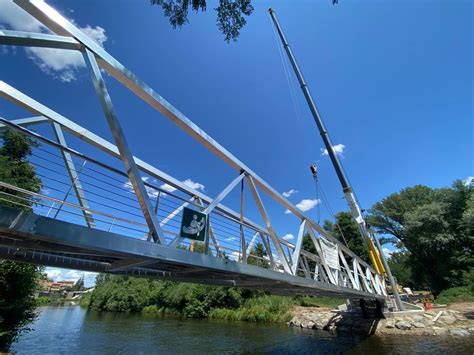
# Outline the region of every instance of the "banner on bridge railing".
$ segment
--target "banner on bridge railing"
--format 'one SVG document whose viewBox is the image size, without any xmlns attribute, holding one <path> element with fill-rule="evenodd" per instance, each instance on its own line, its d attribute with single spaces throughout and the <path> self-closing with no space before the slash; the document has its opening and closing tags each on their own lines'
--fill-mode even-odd
<svg viewBox="0 0 474 355">
<path fill-rule="evenodd" d="M 321 243 L 320 243 L 323 255 L 325 259 L 325 261 L 329 268 L 336 270 L 340 270 L 340 267 L 338 251 L 338 245 L 330 242 L 323 238 L 321 238 Z"/>
</svg>

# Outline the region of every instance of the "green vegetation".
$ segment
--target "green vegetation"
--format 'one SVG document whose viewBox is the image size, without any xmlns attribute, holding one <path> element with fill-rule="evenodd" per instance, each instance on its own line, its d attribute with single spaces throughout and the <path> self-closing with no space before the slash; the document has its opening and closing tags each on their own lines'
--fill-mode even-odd
<svg viewBox="0 0 474 355">
<path fill-rule="evenodd" d="M 403 250 L 403 255 L 397 255 L 391 262 L 396 277 L 408 284 L 429 289 L 435 294 L 452 287 L 462 286 L 470 282 L 466 275 L 474 268 L 474 188 L 467 186 L 461 181 L 455 181 L 451 188 L 441 188 L 435 189 L 422 185 L 406 188 L 383 199 L 372 207 L 369 221 L 372 226 L 382 234 L 390 236 L 389 240 L 393 242 Z"/>
<path fill-rule="evenodd" d="M 83 294 L 79 302 L 79 305 L 84 308 L 89 308 L 90 306 L 91 299 L 92 293 L 86 293 L 84 294 Z"/>
<path fill-rule="evenodd" d="M 217 13 L 217 25 L 219 29 L 223 34 L 226 42 L 232 41 L 236 41 L 240 34 L 240 30 L 245 26 L 246 22 L 245 16 L 250 16 L 254 10 L 250 0 L 220 0 L 218 6 L 214 9 Z M 170 24 L 175 28 L 180 27 L 189 22 L 188 17 L 189 7 L 191 4 L 193 12 L 206 11 L 207 7 L 206 0 L 151 0 L 151 5 L 158 5 L 162 7 L 165 16 L 169 18 Z"/>
<path fill-rule="evenodd" d="M 331 307 L 336 306 L 343 301 L 324 297 L 290 297 L 272 296 L 261 292 L 244 289 L 151 280 L 128 277 L 105 275 L 99 275 L 95 290 L 87 301 L 90 309 L 102 311 L 125 312 L 140 312 L 160 314 L 172 313 L 191 318 L 202 318 L 206 317 L 257 322 L 284 322 L 289 320 L 291 309 L 295 306 L 317 306 Z"/>
<path fill-rule="evenodd" d="M 449 304 L 463 302 L 474 302 L 474 293 L 472 287 L 466 286 L 461 287 L 456 287 L 447 289 L 441 292 L 436 299 L 436 303 L 441 304 Z"/>
<path fill-rule="evenodd" d="M 268 295 L 261 295 L 261 296 L 245 300 L 241 306 L 237 308 L 218 308 L 212 309 L 209 313 L 209 317 L 235 321 L 266 322 L 286 322 L 290 320 L 292 316 L 290 311 L 295 304 L 295 300 L 289 297 L 274 296 Z"/>
<path fill-rule="evenodd" d="M 36 266 L 4 260 L 0 260 L 0 352 L 7 351 L 10 345 L 35 317 L 34 309 L 37 303 L 33 297 L 38 281 L 41 276 L 40 269 Z M 41 188 L 41 181 L 35 174 L 35 169 L 27 160 L 35 143 L 21 134 L 7 130 L 2 133 L 3 145 L 0 149 L 0 180 L 31 191 L 38 192 Z M 0 188 L 0 192 L 8 193 L 9 195 L 1 194 L 0 204 L 24 210 L 31 210 L 32 201 L 30 196 L 9 190 Z"/>
</svg>

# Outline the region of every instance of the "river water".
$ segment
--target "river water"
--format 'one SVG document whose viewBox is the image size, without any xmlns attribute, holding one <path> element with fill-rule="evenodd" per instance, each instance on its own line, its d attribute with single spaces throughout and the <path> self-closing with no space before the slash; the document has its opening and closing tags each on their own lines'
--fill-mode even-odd
<svg viewBox="0 0 474 355">
<path fill-rule="evenodd" d="M 161 354 L 240 353 L 262 353 L 335 354 L 342 353 L 365 354 L 396 354 L 429 353 L 474 354 L 474 337 L 461 339 L 433 337 L 423 337 L 373 336 L 363 339 L 345 336 L 337 336 L 327 332 L 290 328 L 283 324 L 268 324 L 262 325 L 243 322 L 231 322 L 211 320 L 195 320 L 136 314 L 100 313 L 86 310 L 78 306 L 62 307 L 41 307 L 39 316 L 32 326 L 32 331 L 23 334 L 11 350 L 16 354 L 81 353 L 108 353 L 139 354 L 157 353 Z"/>
</svg>

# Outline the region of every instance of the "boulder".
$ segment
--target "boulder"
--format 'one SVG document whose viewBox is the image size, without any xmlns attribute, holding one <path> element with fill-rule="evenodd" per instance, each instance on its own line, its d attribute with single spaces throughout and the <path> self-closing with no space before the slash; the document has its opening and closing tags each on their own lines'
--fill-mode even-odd
<svg viewBox="0 0 474 355">
<path fill-rule="evenodd" d="M 294 318 L 291 320 L 290 319 L 289 325 L 295 327 L 301 327 L 301 324 L 299 320 L 296 317 Z"/>
<path fill-rule="evenodd" d="M 441 318 L 442 321 L 447 324 L 452 324 L 456 322 L 456 318 L 450 315 L 443 315 Z"/>
<path fill-rule="evenodd" d="M 412 325 L 416 328 L 424 328 L 426 327 L 424 323 L 420 322 L 413 322 Z"/>
<path fill-rule="evenodd" d="M 412 326 L 409 322 L 405 321 L 400 321 L 395 324 L 396 328 L 403 330 L 408 330 L 412 328 Z"/>
<path fill-rule="evenodd" d="M 469 331 L 461 328 L 454 328 L 449 330 L 449 334 L 453 336 L 464 336 L 469 335 Z"/>
<path fill-rule="evenodd" d="M 424 322 L 425 318 L 421 315 L 416 315 L 413 317 L 413 321 L 416 322 Z"/>
<path fill-rule="evenodd" d="M 437 327 L 433 327 L 433 332 L 434 330 L 435 335 L 437 335 L 441 336 L 446 335 L 448 334 L 448 330 L 444 328 Z"/>
</svg>

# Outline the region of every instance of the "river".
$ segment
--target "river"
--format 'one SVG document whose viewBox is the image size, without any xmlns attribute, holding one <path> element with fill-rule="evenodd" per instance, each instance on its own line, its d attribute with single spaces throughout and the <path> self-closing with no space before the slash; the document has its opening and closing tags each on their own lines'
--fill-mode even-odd
<svg viewBox="0 0 474 355">
<path fill-rule="evenodd" d="M 231 322 L 211 320 L 195 320 L 137 314 L 100 313 L 86 310 L 78 306 L 62 307 L 45 306 L 41 308 L 38 318 L 31 327 L 31 331 L 21 335 L 19 341 L 13 345 L 11 350 L 18 354 L 79 353 L 114 353 L 137 354 L 152 353 L 167 354 L 190 353 L 194 354 L 205 353 L 314 353 L 332 354 L 345 353 L 378 354 L 447 353 L 457 354 L 461 353 L 472 354 L 474 347 L 474 338 L 465 339 L 430 337 L 418 337 L 372 336 L 364 339 L 338 336 L 327 332 L 290 328 L 283 324 L 255 324 L 244 322 Z"/>
</svg>

